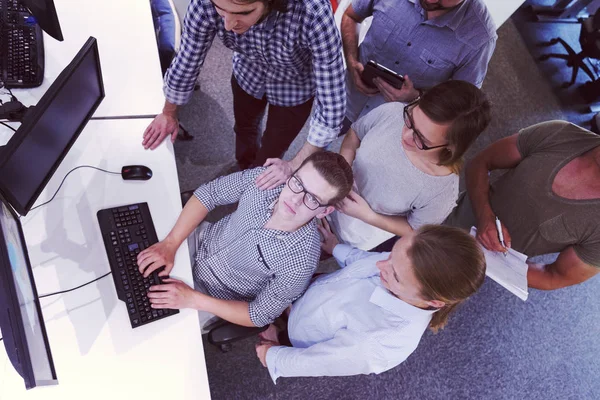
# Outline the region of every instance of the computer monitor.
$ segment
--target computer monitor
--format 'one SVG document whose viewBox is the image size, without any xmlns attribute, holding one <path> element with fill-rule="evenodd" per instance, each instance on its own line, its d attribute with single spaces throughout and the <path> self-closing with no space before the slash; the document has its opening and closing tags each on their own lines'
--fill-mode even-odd
<svg viewBox="0 0 600 400">
<path fill-rule="evenodd" d="M 20 127 L 7 144 L 0 155 L 0 159 L 5 158 L 0 164 L 0 191 L 13 207 L 21 215 L 26 215 L 57 168 L 105 96 L 96 39 L 91 36 L 71 63 L 66 67 L 44 95 L 36 107 L 29 111 Z"/>
<path fill-rule="evenodd" d="M 3 337 L 3 342 L 10 360 L 15 369 L 23 378 L 27 389 L 42 385 L 49 385 L 58 383 L 46 332 L 33 275 L 20 222 L 17 216 L 5 200 L 0 197 L 0 327 Z"/>
<path fill-rule="evenodd" d="M 53 0 L 19 0 L 22 4 L 26 6 L 34 17 L 39 25 L 47 34 L 60 41 L 64 40 L 55 7 Z"/>
</svg>

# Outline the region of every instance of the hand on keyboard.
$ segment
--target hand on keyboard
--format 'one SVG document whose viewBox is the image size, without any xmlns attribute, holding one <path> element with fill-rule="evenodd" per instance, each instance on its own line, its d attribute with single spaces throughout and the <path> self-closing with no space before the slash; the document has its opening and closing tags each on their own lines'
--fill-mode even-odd
<svg viewBox="0 0 600 400">
<path fill-rule="evenodd" d="M 206 295 L 196 291 L 183 282 L 172 278 L 163 279 L 163 284 L 151 286 L 147 294 L 152 308 L 160 309 L 164 308 L 173 309 L 191 308 L 198 309 L 198 301 L 201 297 Z"/>
<path fill-rule="evenodd" d="M 137 258 L 137 262 L 140 272 L 144 277 L 148 277 L 152 272 L 164 266 L 166 268 L 158 273 L 161 277 L 169 275 L 174 265 L 174 259 L 177 247 L 171 243 L 168 238 L 153 245 L 139 253 Z"/>
</svg>

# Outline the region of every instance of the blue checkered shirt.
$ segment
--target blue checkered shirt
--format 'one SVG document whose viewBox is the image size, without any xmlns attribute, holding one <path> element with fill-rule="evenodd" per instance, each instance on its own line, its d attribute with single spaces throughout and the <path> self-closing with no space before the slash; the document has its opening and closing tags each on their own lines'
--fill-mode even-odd
<svg viewBox="0 0 600 400">
<path fill-rule="evenodd" d="M 196 261 L 193 268 L 194 278 L 211 296 L 222 299 L 245 301 L 249 303 L 249 317 L 257 327 L 269 324 L 303 293 L 318 265 L 320 253 L 320 238 L 314 219 L 294 232 L 287 232 L 262 228 L 272 215 L 273 205 L 278 198 L 284 185 L 270 190 L 259 190 L 254 181 L 266 168 L 261 167 L 221 177 L 199 187 L 194 194 L 209 211 L 217 206 L 239 202 L 237 210 L 205 228 L 196 250 Z"/>
<path fill-rule="evenodd" d="M 225 46 L 233 50 L 233 73 L 242 90 L 258 99 L 265 97 L 269 103 L 277 106 L 290 107 L 304 103 L 315 95 L 314 111 L 311 119 L 308 142 L 318 147 L 324 147 L 337 137 L 345 112 L 345 84 L 340 35 L 335 23 L 329 0 L 289 0 L 286 13 L 273 11 L 262 21 L 240 35 L 226 30 L 223 21 L 210 0 L 191 0 L 185 19 L 180 50 L 165 76 L 164 93 L 170 103 L 180 105 L 187 103 L 191 97 L 196 80 L 215 35 L 221 39 Z"/>
</svg>

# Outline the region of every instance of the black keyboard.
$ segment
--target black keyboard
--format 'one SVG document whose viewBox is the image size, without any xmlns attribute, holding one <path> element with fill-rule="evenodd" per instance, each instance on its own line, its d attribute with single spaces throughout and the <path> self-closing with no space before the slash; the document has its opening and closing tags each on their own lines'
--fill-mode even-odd
<svg viewBox="0 0 600 400">
<path fill-rule="evenodd" d="M 7 88 L 28 88 L 40 86 L 43 80 L 44 72 L 44 58 L 43 35 L 41 29 L 26 7 L 22 6 L 18 0 L 0 0 L 0 79 Z"/>
<path fill-rule="evenodd" d="M 146 294 L 149 287 L 155 284 L 161 284 L 162 280 L 158 275 L 161 269 L 155 271 L 145 279 L 139 272 L 137 262 L 137 255 L 142 251 L 158 241 L 147 203 L 141 203 L 101 210 L 97 212 L 100 228 L 107 253 L 115 285 L 118 298 L 126 304 L 132 328 L 138 327 L 180 312 L 178 310 L 168 309 L 153 309 Z"/>
</svg>

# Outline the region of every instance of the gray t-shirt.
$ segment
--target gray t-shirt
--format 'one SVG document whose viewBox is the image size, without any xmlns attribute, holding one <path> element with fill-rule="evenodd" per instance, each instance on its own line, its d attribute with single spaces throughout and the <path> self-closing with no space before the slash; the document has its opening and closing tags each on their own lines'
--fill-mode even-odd
<svg viewBox="0 0 600 400">
<path fill-rule="evenodd" d="M 361 145 L 357 151 L 353 166 L 355 189 L 369 204 L 373 210 L 381 214 L 394 215 L 405 215 L 412 228 L 416 229 L 425 224 L 437 224 L 442 222 L 454 207 L 458 194 L 459 177 L 455 174 L 443 176 L 432 176 L 416 168 L 407 157 L 401 141 L 401 135 L 404 124 L 402 103 L 387 103 L 372 111 L 353 124 L 352 128 L 361 140 Z M 395 235 L 367 224 L 359 220 L 336 211 L 330 217 L 334 231 L 342 241 L 360 249 L 369 250 Z"/>
<path fill-rule="evenodd" d="M 523 159 L 516 167 L 511 169 L 491 185 L 490 194 L 490 201 L 492 208 L 501 221 L 505 224 L 511 235 L 513 248 L 531 257 L 539 255 L 559 252 L 572 245 L 580 260 L 600 268 L 600 199 L 582 200 L 572 200 L 555 195 L 552 190 L 552 184 L 557 173 L 571 160 L 600 145 L 600 137 L 580 127 L 564 121 L 550 121 L 531 126 L 520 131 L 518 138 L 518 149 Z M 453 225 L 457 225 L 467 229 L 476 222 L 466 195 L 446 223 Z"/>
</svg>

